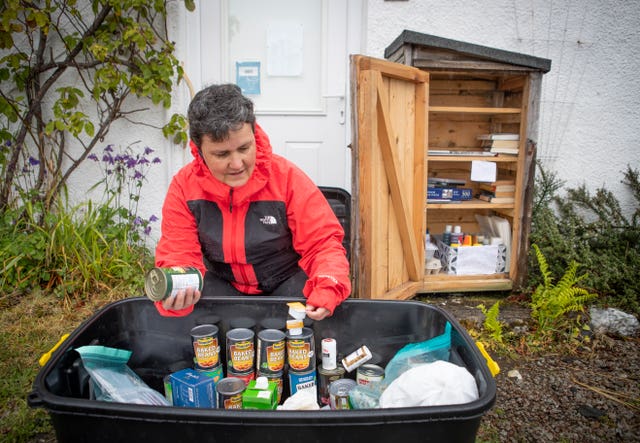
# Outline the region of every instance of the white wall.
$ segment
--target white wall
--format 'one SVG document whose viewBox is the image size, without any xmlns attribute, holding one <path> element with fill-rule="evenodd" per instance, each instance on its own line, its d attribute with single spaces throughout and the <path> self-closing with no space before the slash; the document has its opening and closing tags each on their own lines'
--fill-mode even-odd
<svg viewBox="0 0 640 443">
<path fill-rule="evenodd" d="M 621 204 L 629 211 L 634 200 L 621 182 L 627 164 L 640 168 L 640 2 L 619 0 L 451 0 L 445 1 L 427 0 L 391 1 L 369 0 L 366 42 L 366 54 L 383 58 L 385 48 L 405 29 L 531 55 L 551 59 L 551 71 L 543 77 L 541 110 L 538 143 L 538 157 L 547 169 L 557 171 L 568 187 L 575 187 L 585 183 L 590 191 L 603 186 L 619 195 Z"/>
<path fill-rule="evenodd" d="M 364 10 L 364 54 L 383 58 L 385 48 L 405 29 L 551 59 L 551 70 L 543 78 L 538 157 L 548 169 L 556 171 L 570 188 L 586 183 L 591 191 L 606 184 L 607 189 L 617 193 L 623 207 L 629 210 L 633 201 L 625 186 L 620 183 L 627 164 L 640 169 L 640 109 L 640 3 L 636 1 L 612 0 L 447 0 L 415 0 L 397 1 L 367 0 Z M 190 154 L 159 137 L 145 140 L 146 144 L 157 149 L 163 160 L 163 167 L 156 170 L 145 189 L 141 211 L 144 216 L 159 215 L 163 197 L 171 176 L 181 165 L 190 160 Z M 200 42 L 184 42 L 185 26 L 197 26 L 181 6 L 181 2 L 174 2 L 175 20 L 170 19 L 172 39 L 178 43 L 178 57 L 187 61 L 187 72 L 198 71 L 188 65 L 189 51 L 200 50 Z M 175 104 L 164 117 L 169 118 L 172 112 L 186 112 L 189 98 L 185 85 L 177 89 Z M 159 237 L 159 223 L 154 227 L 153 238 Z M 206 44 L 207 51 L 215 51 L 215 44 Z M 215 53 L 210 53 L 209 61 L 215 59 Z"/>
</svg>

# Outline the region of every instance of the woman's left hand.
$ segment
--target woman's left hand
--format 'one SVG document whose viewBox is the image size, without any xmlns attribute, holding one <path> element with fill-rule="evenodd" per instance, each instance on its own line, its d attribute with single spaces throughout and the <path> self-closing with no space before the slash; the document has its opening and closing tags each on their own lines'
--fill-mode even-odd
<svg viewBox="0 0 640 443">
<path fill-rule="evenodd" d="M 307 304 L 305 310 L 307 317 L 317 321 L 321 320 L 329 316 L 330 314 L 329 310 L 325 308 L 321 307 L 317 307 Z"/>
</svg>

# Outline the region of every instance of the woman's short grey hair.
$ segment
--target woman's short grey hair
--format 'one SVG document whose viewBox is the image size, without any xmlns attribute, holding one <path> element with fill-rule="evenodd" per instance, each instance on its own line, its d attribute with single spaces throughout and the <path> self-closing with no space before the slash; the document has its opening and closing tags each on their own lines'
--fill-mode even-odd
<svg viewBox="0 0 640 443">
<path fill-rule="evenodd" d="M 214 143 L 226 140 L 229 136 L 230 131 L 239 130 L 244 123 L 249 123 L 254 131 L 255 117 L 252 101 L 243 95 L 240 88 L 234 84 L 211 85 L 198 92 L 191 101 L 188 109 L 189 135 L 198 148 L 201 148 L 203 135 L 208 135 Z"/>
</svg>

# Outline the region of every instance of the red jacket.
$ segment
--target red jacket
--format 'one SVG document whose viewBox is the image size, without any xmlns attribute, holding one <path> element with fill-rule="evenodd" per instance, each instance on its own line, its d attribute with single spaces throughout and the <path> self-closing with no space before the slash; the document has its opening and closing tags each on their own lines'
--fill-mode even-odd
<svg viewBox="0 0 640 443">
<path fill-rule="evenodd" d="M 199 154 L 195 144 L 190 144 L 194 160 L 179 171 L 173 178 L 166 196 L 162 211 L 162 234 L 156 249 L 156 267 L 191 266 L 199 268 L 203 275 L 208 271 L 231 282 L 241 292 L 252 294 L 271 291 L 301 268 L 309 278 L 303 290 L 309 304 L 328 309 L 331 313 L 350 293 L 349 266 L 342 243 L 344 231 L 322 193 L 312 181 L 293 163 L 273 153 L 268 137 L 256 123 L 255 134 L 257 152 L 255 168 L 248 182 L 243 186 L 232 188 L 214 178 Z M 155 305 L 163 316 L 185 316 L 193 310 L 193 306 L 182 310 L 165 310 L 159 301 Z"/>
</svg>

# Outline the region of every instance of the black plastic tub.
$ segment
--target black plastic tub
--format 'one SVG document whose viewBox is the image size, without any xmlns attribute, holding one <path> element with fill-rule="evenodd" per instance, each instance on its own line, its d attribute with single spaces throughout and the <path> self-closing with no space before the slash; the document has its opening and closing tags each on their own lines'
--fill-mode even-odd
<svg viewBox="0 0 640 443">
<path fill-rule="evenodd" d="M 264 297 L 202 299 L 189 317 L 166 318 L 159 315 L 150 301 L 142 296 L 113 303 L 102 309 L 71 333 L 37 375 L 28 400 L 30 406 L 45 408 L 50 415 L 59 442 L 254 442 L 377 442 L 386 441 L 409 442 L 474 442 L 482 416 L 494 405 L 496 390 L 495 383 L 482 356 L 473 341 L 453 317 L 437 307 L 416 301 L 380 301 L 351 299 L 344 302 L 330 319 L 312 323 L 318 351 L 322 337 L 336 337 L 340 354 L 347 354 L 363 344 L 369 347 L 378 363 L 383 367 L 400 348 L 409 342 L 422 341 L 442 334 L 447 321 L 452 324 L 452 345 L 450 361 L 466 368 L 475 378 L 480 396 L 478 400 L 463 405 L 361 410 L 276 411 L 233 410 L 146 406 L 89 400 L 88 377 L 74 348 L 86 345 L 101 345 L 133 351 L 128 365 L 150 386 L 161 392 L 163 375 L 192 365 L 193 357 L 189 332 L 194 325 L 208 322 L 214 315 L 220 318 L 221 337 L 234 317 L 251 317 L 258 323 L 267 317 L 286 318 L 288 298 Z"/>
</svg>

